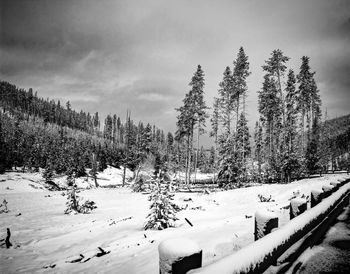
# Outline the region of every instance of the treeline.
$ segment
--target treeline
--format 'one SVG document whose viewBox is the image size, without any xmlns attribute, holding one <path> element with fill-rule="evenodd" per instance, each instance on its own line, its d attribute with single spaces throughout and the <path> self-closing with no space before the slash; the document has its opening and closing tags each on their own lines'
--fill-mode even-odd
<svg viewBox="0 0 350 274">
<path fill-rule="evenodd" d="M 140 122 L 136 124 L 131 118 L 129 112 L 123 122 L 117 115 L 107 115 L 102 127 L 97 111 L 92 117 L 89 113 L 74 111 L 68 101 L 65 108 L 53 100 L 39 98 L 31 89 L 26 91 L 6 82 L 0 82 L 0 154 L 1 158 L 0 165 L 0 171 L 3 172 L 7 169 L 20 166 L 32 170 L 37 170 L 41 168 L 49 169 L 59 174 L 66 173 L 84 177 L 86 168 L 102 170 L 109 165 L 118 167 L 122 165 L 134 170 L 148 164 L 157 169 L 181 169 L 182 163 L 182 158 L 177 156 L 181 148 L 174 139 L 173 134 L 169 132 L 166 134 L 156 126 Z M 207 153 L 202 149 L 200 155 L 201 165 L 208 167 Z"/>
<path fill-rule="evenodd" d="M 293 179 L 303 177 L 318 172 L 327 172 L 328 164 L 336 158 L 349 151 L 349 143 L 348 132 L 332 131 L 334 135 L 330 136 L 330 122 L 322 122 L 321 100 L 315 79 L 315 72 L 311 70 L 308 56 L 302 56 L 300 68 L 297 75 L 292 69 L 288 69 L 287 64 L 290 58 L 284 55 L 281 50 L 274 50 L 261 68 L 265 71 L 262 87 L 258 92 L 258 109 L 260 117 L 256 124 L 253 136 L 255 145 L 251 147 L 250 140 L 251 136 L 247 124 L 246 98 L 248 94 L 247 79 L 251 73 L 249 67 L 248 57 L 241 46 L 232 67 L 227 66 L 224 71 L 222 80 L 219 84 L 218 94 L 214 101 L 210 120 L 211 126 L 210 134 L 214 139 L 215 147 L 214 152 L 214 166 L 218 173 L 218 179 L 226 185 L 240 185 L 249 181 L 272 182 L 289 182 Z M 186 175 L 186 182 L 188 182 L 192 171 L 196 172 L 197 164 L 197 156 L 193 159 L 193 151 L 196 142 L 198 151 L 200 135 L 205 132 L 205 123 L 208 116 L 208 108 L 204 101 L 204 90 L 205 82 L 203 69 L 199 65 L 190 82 L 190 91 L 186 94 L 181 107 L 177 109 L 178 114 L 176 138 L 184 147 L 184 159 Z M 345 127 L 340 125 L 341 130 Z"/>
</svg>

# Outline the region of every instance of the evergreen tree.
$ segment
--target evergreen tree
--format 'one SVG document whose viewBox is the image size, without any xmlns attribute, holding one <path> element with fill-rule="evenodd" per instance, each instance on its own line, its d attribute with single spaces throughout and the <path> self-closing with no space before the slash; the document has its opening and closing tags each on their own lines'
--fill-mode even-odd
<svg viewBox="0 0 350 274">
<path fill-rule="evenodd" d="M 167 186 L 164 185 L 162 179 L 158 177 L 157 179 L 157 183 L 150 196 L 148 200 L 152 202 L 150 207 L 151 211 L 146 218 L 148 219 L 144 227 L 145 230 L 151 229 L 160 230 L 175 226 L 175 221 L 179 219 L 177 219 L 176 214 L 179 209 L 177 205 L 173 203 L 173 198 L 174 194 L 172 194 L 168 191 Z"/>
<path fill-rule="evenodd" d="M 297 94 L 295 85 L 296 83 L 296 79 L 293 70 L 289 70 L 287 83 L 286 86 L 286 96 L 285 100 L 286 106 L 286 118 L 284 128 L 284 140 L 283 144 L 285 148 L 284 150 L 283 161 L 282 165 L 286 180 L 288 183 L 291 181 L 293 170 L 296 175 L 298 169 L 300 168 L 301 162 L 300 164 L 301 159 L 298 148 L 297 117 Z"/>
<path fill-rule="evenodd" d="M 298 93 L 297 108 L 301 115 L 301 126 L 302 132 L 301 141 L 306 163 L 307 171 L 310 175 L 310 172 L 314 172 L 317 167 L 316 163 L 318 160 L 317 153 L 319 145 L 319 136 L 321 112 L 320 110 L 321 102 L 318 89 L 314 78 L 315 72 L 312 72 L 309 64 L 309 57 L 303 56 L 299 74 L 297 76 L 297 80 L 299 85 L 297 93 Z"/>
<path fill-rule="evenodd" d="M 166 157 L 167 165 L 167 169 L 168 171 L 171 165 L 172 165 L 174 149 L 174 138 L 171 132 L 168 132 L 167 136 L 166 147 Z"/>
<path fill-rule="evenodd" d="M 311 136 L 309 141 L 308 141 L 305 155 L 306 165 L 307 171 L 309 175 L 315 173 L 319 168 L 319 162 L 320 158 L 318 154 L 319 138 L 319 129 L 318 120 L 319 119 L 315 118 L 313 123 Z"/>
<path fill-rule="evenodd" d="M 211 167 L 214 171 L 214 181 L 215 179 L 215 174 L 217 167 L 217 157 L 218 137 L 219 131 L 220 107 L 220 101 L 218 98 L 214 98 L 213 109 L 213 111 L 212 116 L 210 120 L 212 129 L 210 133 L 210 137 L 214 137 L 214 141 L 215 147 L 211 148 L 215 150 L 213 152 L 211 149 L 211 161 L 210 163 Z"/>
<path fill-rule="evenodd" d="M 112 140 L 113 144 L 115 144 L 117 140 L 117 131 L 118 133 L 117 124 L 117 117 L 115 113 L 113 116 L 112 130 L 113 128 L 112 133 Z"/>
<path fill-rule="evenodd" d="M 142 150 L 146 152 L 147 154 L 150 153 L 152 140 L 152 126 L 148 123 L 145 128 L 142 135 L 141 142 L 141 146 Z"/>
<path fill-rule="evenodd" d="M 219 155 L 219 168 L 218 179 L 227 186 L 233 186 L 239 184 L 239 169 L 237 161 L 237 152 L 235 148 L 236 139 L 235 141 L 235 135 L 231 134 L 221 134 L 218 140 L 219 145 L 219 149 L 218 153 Z M 220 185 L 223 186 L 223 184 Z"/>
<path fill-rule="evenodd" d="M 250 156 L 251 149 L 250 146 L 250 140 L 249 142 L 250 136 L 249 129 L 247 125 L 247 121 L 243 112 L 242 112 L 239 119 L 238 123 L 236 139 L 237 153 L 237 161 L 239 170 L 240 180 L 241 181 L 246 181 L 246 160 L 248 156 Z"/>
<path fill-rule="evenodd" d="M 217 137 L 218 147 L 218 156 L 219 170 L 218 177 L 221 181 L 225 181 L 226 184 L 231 183 L 236 181 L 236 177 L 238 173 L 238 169 L 236 155 L 236 146 L 234 130 L 233 131 L 232 124 L 233 113 L 237 103 L 234 92 L 233 79 L 230 67 L 226 67 L 223 76 L 223 80 L 219 84 L 218 96 L 219 108 L 219 115 L 222 128 L 221 134 Z"/>
<path fill-rule="evenodd" d="M 272 51 L 271 56 L 266 62 L 265 60 L 265 65 L 263 65 L 263 70 L 267 72 L 267 73 L 273 81 L 276 86 L 277 91 L 278 91 L 280 102 L 282 105 L 281 107 L 283 119 L 283 123 L 285 122 L 284 103 L 284 99 L 282 85 L 282 80 L 285 72 L 287 68 L 285 64 L 290 58 L 286 56 L 284 56 L 283 52 L 281 50 L 277 49 Z"/>
<path fill-rule="evenodd" d="M 260 183 L 262 174 L 261 171 L 261 167 L 263 159 L 263 132 L 261 124 L 257 121 L 255 127 L 254 137 L 255 147 L 255 160 L 257 161 L 258 167 L 258 180 Z"/>
<path fill-rule="evenodd" d="M 113 121 L 112 116 L 108 114 L 105 120 L 104 131 L 104 138 L 106 138 L 108 140 L 112 141 L 113 139 Z"/>
<path fill-rule="evenodd" d="M 97 111 L 94 115 L 93 119 L 93 123 L 94 131 L 97 132 L 98 132 L 100 128 L 100 124 L 99 115 Z"/>
<path fill-rule="evenodd" d="M 265 126 L 267 135 L 266 142 L 268 145 L 268 154 L 270 173 L 270 179 L 275 180 L 284 180 L 284 174 L 282 171 L 282 160 L 285 153 L 285 149 L 283 137 L 283 128 L 285 125 L 285 99 L 283 93 L 282 83 L 285 72 L 287 68 L 285 64 L 290 58 L 286 57 L 281 50 L 277 49 L 272 52 L 271 57 L 267 60 L 263 66 L 263 69 L 266 73 L 264 77 L 263 89 L 259 94 L 259 110 L 262 116 L 263 125 Z"/>
<path fill-rule="evenodd" d="M 264 145 L 266 152 L 267 159 L 269 164 L 269 168 L 270 178 L 274 180 L 279 173 L 279 168 L 278 164 L 280 163 L 279 159 L 280 155 L 279 153 L 280 137 L 281 128 L 282 124 L 281 117 L 281 100 L 278 95 L 278 91 L 274 82 L 267 73 L 264 77 L 263 87 L 258 93 L 258 109 L 260 113 L 260 117 L 262 124 L 265 128 L 265 136 Z"/>
<path fill-rule="evenodd" d="M 312 103 L 312 95 L 314 87 L 313 85 L 314 83 L 313 78 L 314 74 L 311 70 L 309 63 L 309 57 L 303 55 L 299 73 L 297 76 L 297 80 L 299 85 L 298 90 L 298 109 L 301 114 L 301 118 L 302 140 L 302 145 L 305 152 L 307 137 L 306 139 L 305 132 L 311 129 L 311 124 L 310 126 L 311 120 L 310 111 Z"/>
<path fill-rule="evenodd" d="M 51 161 L 49 160 L 47 163 L 46 167 L 43 173 L 43 178 L 45 179 L 45 183 L 46 182 L 52 181 L 54 174 L 54 169 Z"/>
<path fill-rule="evenodd" d="M 223 75 L 223 80 L 219 84 L 220 89 L 218 91 L 219 95 L 218 99 L 219 107 L 219 113 L 221 122 L 224 129 L 225 134 L 231 134 L 232 130 L 232 125 L 231 127 L 233 112 L 234 111 L 236 102 L 234 94 L 233 85 L 233 80 L 231 70 L 228 66 L 226 68 Z"/>
<path fill-rule="evenodd" d="M 237 121 L 236 125 L 238 129 L 238 122 L 240 118 L 239 114 L 240 102 L 242 98 L 243 112 L 245 115 L 245 101 L 247 94 L 246 95 L 247 89 L 247 85 L 246 80 L 249 75 L 250 75 L 248 57 L 245 53 L 243 47 L 240 47 L 236 60 L 233 63 L 233 75 L 234 93 L 234 97 L 235 97 L 237 101 L 236 106 L 236 117 Z"/>
<path fill-rule="evenodd" d="M 198 65 L 197 70 L 192 78 L 190 83 L 191 89 L 185 96 L 182 106 L 176 110 L 179 112 L 177 124 L 177 130 L 176 135 L 178 139 L 186 139 L 186 173 L 186 183 L 188 184 L 190 180 L 191 156 L 192 152 L 194 132 L 195 126 L 197 126 L 197 148 L 199 143 L 199 136 L 203 130 L 205 124 L 205 120 L 207 116 L 206 111 L 207 107 L 205 106 L 204 97 L 204 74 L 202 70 L 200 65 Z"/>
<path fill-rule="evenodd" d="M 5 137 L 5 130 L 4 128 L 5 120 L 2 113 L 0 113 L 0 160 L 1 158 L 0 165 L 0 174 L 4 173 L 6 170 L 6 169 L 10 167 L 9 164 L 8 160 L 9 156 L 9 151 L 7 148 Z"/>
</svg>

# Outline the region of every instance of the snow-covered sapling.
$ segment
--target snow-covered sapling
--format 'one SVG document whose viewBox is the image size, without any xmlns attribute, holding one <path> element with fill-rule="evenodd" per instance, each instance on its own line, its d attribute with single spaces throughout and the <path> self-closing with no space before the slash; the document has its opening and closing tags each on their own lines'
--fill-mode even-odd
<svg viewBox="0 0 350 274">
<path fill-rule="evenodd" d="M 2 204 L 0 204 L 0 214 L 3 213 L 8 213 L 9 211 L 7 207 L 8 201 L 7 203 L 6 199 L 4 199 Z"/>
<path fill-rule="evenodd" d="M 81 213 L 85 214 L 90 213 L 93 209 L 97 208 L 97 207 L 94 202 L 89 200 L 85 201 L 81 206 L 79 203 L 83 199 L 76 194 L 75 186 L 73 186 L 73 187 L 67 194 L 67 200 L 66 204 L 67 208 L 64 212 L 66 214 L 74 214 Z"/>
<path fill-rule="evenodd" d="M 145 230 L 150 229 L 160 230 L 175 226 L 174 222 L 179 219 L 177 219 L 176 214 L 179 210 L 179 207 L 173 203 L 173 198 L 174 194 L 172 194 L 168 191 L 168 187 L 164 184 L 162 180 L 158 178 L 156 186 L 150 195 L 149 199 L 152 203 L 150 207 L 151 211 L 147 217 L 147 221 L 144 227 Z"/>
<path fill-rule="evenodd" d="M 145 182 L 143 178 L 141 177 L 139 177 L 135 182 L 132 187 L 132 190 L 135 192 L 141 192 L 145 190 Z"/>
<path fill-rule="evenodd" d="M 275 201 L 274 198 L 273 200 L 271 195 L 268 197 L 263 196 L 262 194 L 258 194 L 258 199 L 259 197 L 260 202 L 273 202 Z"/>
</svg>

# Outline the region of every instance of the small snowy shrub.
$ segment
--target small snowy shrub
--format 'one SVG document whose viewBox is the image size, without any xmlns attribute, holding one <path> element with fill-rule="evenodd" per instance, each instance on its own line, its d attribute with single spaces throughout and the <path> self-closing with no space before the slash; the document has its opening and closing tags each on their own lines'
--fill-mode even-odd
<svg viewBox="0 0 350 274">
<path fill-rule="evenodd" d="M 152 203 L 150 207 L 151 211 L 147 217 L 147 221 L 144 227 L 145 230 L 150 229 L 160 230 L 175 226 L 174 222 L 179 219 L 176 218 L 176 214 L 179 210 L 179 207 L 173 203 L 173 198 L 174 194 L 169 193 L 167 185 L 163 184 L 160 179 L 157 179 L 157 184 L 149 198 Z"/>
<path fill-rule="evenodd" d="M 9 211 L 7 207 L 8 202 L 7 202 L 4 198 L 3 203 L 0 204 L 0 214 L 3 213 L 8 213 Z"/>
<path fill-rule="evenodd" d="M 135 192 L 141 192 L 145 190 L 145 183 L 143 178 L 141 177 L 136 181 L 135 182 L 132 187 L 132 190 Z"/>
<path fill-rule="evenodd" d="M 272 198 L 271 194 L 270 197 L 266 197 L 260 194 L 258 194 L 258 199 L 259 197 L 260 202 L 273 202 L 276 200 L 272 199 Z"/>
<path fill-rule="evenodd" d="M 97 207 L 93 201 L 88 200 L 84 202 L 84 203 L 80 205 L 79 202 L 81 202 L 82 198 L 77 195 L 74 186 L 71 191 L 68 191 L 67 196 L 67 200 L 66 204 L 67 208 L 64 212 L 66 214 L 75 214 L 80 213 L 87 214 L 89 213 Z"/>
</svg>

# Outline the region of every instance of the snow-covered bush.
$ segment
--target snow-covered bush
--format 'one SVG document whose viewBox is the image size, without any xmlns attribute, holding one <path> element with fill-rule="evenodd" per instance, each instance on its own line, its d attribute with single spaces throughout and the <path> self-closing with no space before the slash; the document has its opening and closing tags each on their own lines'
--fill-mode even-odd
<svg viewBox="0 0 350 274">
<path fill-rule="evenodd" d="M 134 183 L 132 187 L 132 190 L 135 192 L 140 192 L 145 191 L 146 187 L 145 182 L 146 184 L 144 176 L 140 176 Z"/>
<path fill-rule="evenodd" d="M 83 204 L 79 204 L 82 200 L 82 198 L 77 195 L 76 191 L 74 186 L 71 191 L 68 191 L 67 196 L 67 200 L 66 205 L 67 207 L 64 212 L 66 214 L 75 214 L 80 213 L 87 214 L 89 213 L 96 208 L 97 208 L 94 201 L 86 200 Z"/>
<path fill-rule="evenodd" d="M 8 202 L 7 202 L 4 198 L 3 203 L 0 204 L 0 214 L 3 213 L 8 213 L 9 211 L 7 207 Z"/>
<path fill-rule="evenodd" d="M 174 223 L 177 219 L 176 214 L 180 209 L 177 205 L 173 203 L 173 198 L 174 194 L 172 194 L 168 191 L 168 187 L 165 183 L 164 185 L 162 180 L 157 179 L 157 183 L 150 196 L 149 199 L 152 203 L 150 207 L 151 211 L 147 217 L 147 221 L 144 227 L 145 230 L 150 229 L 160 230 L 165 229 L 169 227 L 174 227 Z"/>
<path fill-rule="evenodd" d="M 265 197 L 264 195 L 260 194 L 258 194 L 258 199 L 259 197 L 260 202 L 273 202 L 276 200 L 272 199 L 272 198 L 271 194 L 269 197 Z"/>
</svg>

